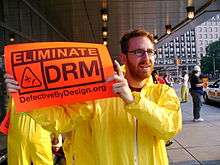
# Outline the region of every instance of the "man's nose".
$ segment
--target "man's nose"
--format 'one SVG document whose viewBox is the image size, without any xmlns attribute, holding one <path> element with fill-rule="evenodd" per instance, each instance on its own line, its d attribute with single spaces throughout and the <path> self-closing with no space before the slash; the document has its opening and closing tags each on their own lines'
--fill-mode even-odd
<svg viewBox="0 0 220 165">
<path fill-rule="evenodd" d="M 150 59 L 150 57 L 148 53 L 146 52 L 144 52 L 142 56 L 143 59 L 148 60 Z"/>
</svg>

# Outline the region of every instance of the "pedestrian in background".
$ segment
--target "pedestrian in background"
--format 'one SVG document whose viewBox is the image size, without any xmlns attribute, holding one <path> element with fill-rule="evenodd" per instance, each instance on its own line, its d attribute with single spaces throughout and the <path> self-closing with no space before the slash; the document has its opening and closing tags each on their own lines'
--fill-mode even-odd
<svg viewBox="0 0 220 165">
<path fill-rule="evenodd" d="M 165 73 L 163 77 L 163 79 L 166 85 L 170 86 L 171 87 L 172 87 L 171 82 L 169 78 L 168 74 Z"/>
<path fill-rule="evenodd" d="M 188 86 L 189 76 L 185 70 L 183 73 L 183 77 L 181 77 L 182 79 L 181 94 L 181 103 L 184 103 L 188 101 L 189 90 Z"/>
<path fill-rule="evenodd" d="M 163 78 L 160 77 L 159 74 L 157 70 L 153 70 L 151 76 L 152 74 L 152 77 L 154 84 L 165 84 L 165 80 L 164 82 Z"/>
<path fill-rule="evenodd" d="M 205 120 L 200 117 L 200 112 L 202 104 L 201 98 L 203 94 L 203 81 L 200 79 L 201 71 L 200 67 L 197 65 L 193 68 L 192 74 L 190 78 L 190 85 L 191 83 L 190 93 L 192 97 L 193 101 L 193 117 L 194 117 L 193 121 L 196 122 L 201 122 Z"/>
</svg>

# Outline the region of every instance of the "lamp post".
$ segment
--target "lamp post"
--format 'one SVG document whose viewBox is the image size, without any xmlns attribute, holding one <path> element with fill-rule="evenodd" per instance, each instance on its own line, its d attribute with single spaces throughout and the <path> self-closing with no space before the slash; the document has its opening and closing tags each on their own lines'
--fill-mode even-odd
<svg viewBox="0 0 220 165">
<path fill-rule="evenodd" d="M 213 55 L 212 59 L 213 65 L 213 75 L 215 75 L 215 68 L 216 70 L 215 61 L 215 57 Z"/>
<path fill-rule="evenodd" d="M 177 75 L 177 79 L 178 81 L 179 69 L 180 60 L 181 59 L 177 58 L 175 59 L 176 67 L 177 71 L 176 69 Z"/>
</svg>

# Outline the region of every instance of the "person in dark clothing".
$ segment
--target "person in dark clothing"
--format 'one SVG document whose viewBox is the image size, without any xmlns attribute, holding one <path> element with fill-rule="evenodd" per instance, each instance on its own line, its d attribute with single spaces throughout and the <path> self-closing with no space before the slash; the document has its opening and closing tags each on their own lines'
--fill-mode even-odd
<svg viewBox="0 0 220 165">
<path fill-rule="evenodd" d="M 192 97 L 193 101 L 193 117 L 194 117 L 193 121 L 196 122 L 201 122 L 205 120 L 200 117 L 200 112 L 202 104 L 201 98 L 203 94 L 203 83 L 199 76 L 200 76 L 201 72 L 201 70 L 199 66 L 195 66 L 193 72 L 192 70 L 192 74 L 190 78 L 190 85 L 191 83 L 190 93 Z"/>
</svg>

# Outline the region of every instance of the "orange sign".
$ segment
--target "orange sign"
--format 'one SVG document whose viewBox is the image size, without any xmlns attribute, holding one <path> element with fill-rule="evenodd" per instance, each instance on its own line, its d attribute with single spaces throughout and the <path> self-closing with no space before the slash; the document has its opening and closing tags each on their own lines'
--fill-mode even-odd
<svg viewBox="0 0 220 165">
<path fill-rule="evenodd" d="M 21 88 L 18 93 L 13 95 L 15 102 L 17 111 L 29 111 L 33 109 L 54 105 L 71 103 L 96 99 L 110 97 L 114 96 L 112 89 L 112 83 L 104 83 L 106 78 L 112 76 L 114 72 L 112 62 L 106 47 L 100 44 L 64 42 L 43 42 L 41 43 L 32 43 L 11 45 L 5 46 L 5 58 L 6 72 L 14 76 L 15 80 L 17 80 Z"/>
</svg>

